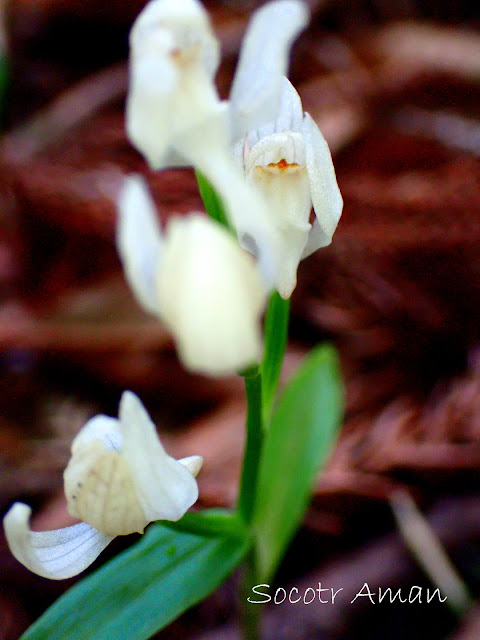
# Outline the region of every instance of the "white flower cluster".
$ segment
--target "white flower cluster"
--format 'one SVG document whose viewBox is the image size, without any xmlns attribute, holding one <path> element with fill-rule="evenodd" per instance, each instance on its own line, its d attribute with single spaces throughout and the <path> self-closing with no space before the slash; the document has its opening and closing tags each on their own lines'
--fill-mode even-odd
<svg viewBox="0 0 480 640">
<path fill-rule="evenodd" d="M 129 283 L 143 307 L 163 320 L 174 334 L 184 366 L 193 371 L 214 375 L 231 373 L 256 363 L 261 355 L 260 322 L 268 292 L 275 288 L 286 300 L 294 291 L 299 260 L 330 243 L 343 207 L 328 146 L 313 119 L 303 112 L 299 96 L 285 76 L 291 43 L 308 22 L 308 13 L 302 0 L 278 0 L 264 5 L 254 15 L 245 37 L 228 102 L 219 100 L 213 79 L 219 63 L 219 47 L 202 4 L 197 0 L 152 0 L 139 16 L 131 31 L 130 88 L 127 103 L 127 133 L 154 170 L 174 166 L 193 166 L 205 175 L 220 195 L 238 243 L 213 221 L 193 214 L 170 224 L 164 236 L 158 226 L 156 213 L 144 182 L 138 177 L 127 178 L 119 203 L 118 247 Z M 312 204 L 315 212 L 314 224 L 309 223 Z M 256 256 L 249 261 L 241 247 Z"/>
</svg>

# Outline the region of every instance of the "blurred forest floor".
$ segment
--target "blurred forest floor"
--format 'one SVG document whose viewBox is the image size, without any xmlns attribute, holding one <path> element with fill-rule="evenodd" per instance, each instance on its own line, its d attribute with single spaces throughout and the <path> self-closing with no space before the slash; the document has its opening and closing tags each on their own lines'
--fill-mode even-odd
<svg viewBox="0 0 480 640">
<path fill-rule="evenodd" d="M 278 577 L 278 585 L 342 587 L 354 595 L 366 581 L 372 587 L 430 585 L 396 532 L 390 502 L 400 489 L 408 491 L 425 513 L 475 597 L 480 593 L 480 36 L 480 9 L 475 2 L 398 0 L 334 0 L 312 3 L 313 22 L 294 47 L 290 77 L 331 146 L 345 207 L 333 244 L 302 263 L 294 296 L 290 346 L 284 373 L 291 373 L 304 353 L 316 343 L 328 339 L 339 348 L 346 389 L 346 418 L 339 442 L 317 486 L 311 509 Z M 132 170 L 145 174 L 154 192 L 162 217 L 202 207 L 193 176 L 187 169 L 152 174 L 125 138 L 123 109 L 127 80 L 127 34 L 144 1 L 11 0 L 6 13 L 10 69 L 0 159 L 0 510 L 18 498 L 34 506 L 36 529 L 54 528 L 71 524 L 63 496 L 62 476 L 73 436 L 90 416 L 100 411 L 114 416 L 122 389 L 137 391 L 154 417 L 169 450 L 176 457 L 200 452 L 206 460 L 200 478 L 200 506 L 234 504 L 243 442 L 244 408 L 241 383 L 234 379 L 211 380 L 187 374 L 178 364 L 170 337 L 158 323 L 140 312 L 125 284 L 114 245 L 114 197 L 123 174 Z M 480 637 L 480 613 L 475 605 L 459 620 L 442 605 L 372 605 L 345 599 L 338 605 L 281 606 L 268 611 L 265 637 L 274 639 L 384 640 L 425 639 L 475 640 Z M 32 575 L 14 560 L 0 537 L 0 640 L 14 640 L 73 580 L 56 583 Z M 164 638 L 233 638 L 230 583 L 158 636 Z M 251 3 L 207 2 L 225 55 L 217 80 L 222 94 L 226 95 Z M 132 542 L 132 537 L 115 541 L 95 566 Z"/>
</svg>

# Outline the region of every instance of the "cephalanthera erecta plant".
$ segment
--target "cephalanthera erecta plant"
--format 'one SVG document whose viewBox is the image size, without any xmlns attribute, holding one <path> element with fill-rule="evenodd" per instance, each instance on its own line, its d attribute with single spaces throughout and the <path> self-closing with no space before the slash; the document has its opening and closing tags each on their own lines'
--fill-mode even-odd
<svg viewBox="0 0 480 640">
<path fill-rule="evenodd" d="M 140 305 L 166 326 L 175 340 L 180 360 L 189 371 L 211 376 L 240 374 L 244 378 L 247 404 L 245 448 L 236 508 L 186 512 L 199 497 L 196 476 L 203 462 L 200 455 L 177 460 L 167 454 L 143 405 L 131 391 L 122 396 L 118 418 L 94 416 L 76 436 L 64 478 L 69 512 L 82 522 L 56 531 L 36 532 L 29 529 L 30 507 L 16 502 L 4 518 L 7 541 L 15 557 L 31 570 L 47 578 L 66 578 L 86 569 L 115 536 L 146 532 L 126 551 L 74 586 L 26 632 L 24 639 L 60 637 L 64 640 L 78 638 L 140 640 L 148 638 L 211 592 L 243 561 L 249 566 L 241 594 L 272 577 L 304 515 L 314 478 L 331 449 L 342 412 L 342 397 L 335 352 L 327 346 L 314 350 L 276 400 L 276 395 L 287 339 L 290 297 L 295 287 L 298 262 L 313 251 L 330 243 L 343 207 L 328 146 L 310 115 L 303 113 L 299 96 L 286 78 L 290 46 L 309 20 L 306 5 L 299 0 L 280 0 L 263 5 L 253 16 L 245 36 L 229 99 L 220 101 L 214 80 L 219 61 L 219 46 L 203 4 L 195 0 L 151 0 L 137 19 L 130 34 L 130 83 L 127 99 L 126 125 L 128 136 L 154 171 L 176 166 L 194 166 L 206 211 L 173 217 L 164 225 L 143 177 L 126 176 L 117 203 L 117 246 L 127 280 Z M 259 609 L 243 596 L 246 638 L 259 638 Z"/>
</svg>

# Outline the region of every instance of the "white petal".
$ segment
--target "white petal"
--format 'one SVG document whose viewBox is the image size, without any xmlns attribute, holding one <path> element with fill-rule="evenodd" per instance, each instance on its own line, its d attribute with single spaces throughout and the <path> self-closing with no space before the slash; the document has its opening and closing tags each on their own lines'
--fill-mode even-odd
<svg viewBox="0 0 480 640">
<path fill-rule="evenodd" d="M 192 119 L 188 126 L 178 131 L 172 144 L 176 155 L 203 171 L 203 165 L 210 166 L 211 162 L 210 157 L 217 158 L 218 154 L 227 157 L 229 153 L 228 106 L 226 102 L 219 101 L 214 103 L 212 99 L 210 107 L 206 108 L 201 119 L 196 122 Z M 186 104 L 192 108 L 197 107 L 196 111 L 201 111 L 200 107 L 192 103 L 191 93 Z"/>
<path fill-rule="evenodd" d="M 207 76 L 202 66 L 192 64 L 189 69 L 185 69 L 178 90 L 165 101 L 159 102 L 155 109 L 156 113 L 156 123 L 150 126 L 150 140 L 155 148 L 149 154 L 141 149 L 153 170 L 158 170 L 174 166 L 187 166 L 197 164 L 193 160 L 196 155 L 197 148 L 200 144 L 202 154 L 208 154 L 211 144 L 215 145 L 217 140 L 221 139 L 223 144 L 228 145 L 229 135 L 226 127 L 227 119 L 227 110 L 224 103 L 219 100 L 216 88 Z M 161 148 L 155 141 L 155 127 L 166 129 L 167 143 Z M 206 130 L 212 138 L 205 146 Z"/>
<path fill-rule="evenodd" d="M 243 172 L 244 168 L 246 151 L 245 152 L 246 145 L 248 142 L 246 139 L 242 138 L 235 142 L 232 146 L 232 157 L 234 165 L 236 169 Z"/>
<path fill-rule="evenodd" d="M 303 110 L 300 96 L 287 77 L 283 77 L 282 87 L 277 115 L 275 122 L 275 132 L 290 131 L 297 132 L 301 130 L 303 119 Z"/>
<path fill-rule="evenodd" d="M 192 474 L 192 475 L 196 477 L 200 471 L 203 465 L 203 457 L 196 455 L 190 456 L 185 458 L 179 459 L 178 462 L 187 467 Z"/>
<path fill-rule="evenodd" d="M 255 12 L 244 39 L 239 62 L 235 76 L 230 97 L 231 106 L 232 138 L 234 142 L 242 138 L 249 130 L 257 128 L 266 122 L 275 119 L 283 81 L 282 77 L 286 75 L 291 44 L 308 22 L 308 11 L 305 3 L 294 0 L 279 0 L 265 5 Z"/>
<path fill-rule="evenodd" d="M 258 361 L 261 353 L 260 316 L 265 300 L 263 285 L 254 262 L 221 226 L 198 214 L 193 214 L 186 218 L 172 219 L 169 224 L 164 258 L 159 276 L 159 295 L 162 305 L 164 318 L 175 336 L 181 360 L 188 369 L 212 375 L 220 375 L 232 373 Z"/>
<path fill-rule="evenodd" d="M 200 45 L 204 65 L 211 77 L 215 75 L 220 59 L 219 43 L 213 35 L 208 15 L 201 2 L 194 0 L 152 0 L 144 8 L 137 18 L 131 30 L 130 41 L 132 48 L 142 47 L 151 35 L 161 30 L 166 31 L 172 34 L 173 46 L 177 51 L 187 48 L 192 45 Z"/>
<path fill-rule="evenodd" d="M 278 292 L 282 298 L 286 300 L 290 298 L 297 284 L 297 272 L 303 249 L 305 245 L 307 234 L 295 229 L 284 233 L 284 259 L 281 270 L 278 272 L 276 287 Z"/>
<path fill-rule="evenodd" d="M 123 437 L 119 425 L 119 420 L 105 415 L 100 414 L 93 417 L 83 426 L 74 439 L 71 448 L 73 454 L 82 446 L 94 440 L 99 440 L 104 443 L 105 449 L 119 451 L 122 449 Z"/>
<path fill-rule="evenodd" d="M 270 289 L 273 285 L 278 267 L 278 249 L 280 241 L 275 227 L 271 225 L 267 202 L 245 181 L 243 174 L 233 163 L 229 147 L 227 126 L 224 118 L 225 112 L 223 107 L 219 111 L 193 133 L 178 139 L 176 144 L 183 155 L 207 177 L 219 194 L 226 208 L 226 213 L 237 233 L 241 245 L 257 257 L 265 282 L 266 289 Z"/>
<path fill-rule="evenodd" d="M 62 529 L 40 532 L 31 531 L 29 527 L 29 521 L 31 510 L 27 505 L 20 503 L 15 503 L 4 517 L 4 526 L 6 538 L 11 551 L 17 560 L 33 572 L 41 576 L 52 579 L 64 579 L 78 574 L 90 565 L 110 542 L 113 538 L 102 533 L 85 523 L 81 523 Z"/>
<path fill-rule="evenodd" d="M 330 152 L 327 143 L 316 124 L 307 112 L 302 127 L 305 145 L 306 164 L 310 183 L 311 197 L 316 217 L 303 257 L 308 256 L 319 248 L 330 244 L 342 212 L 343 202 L 337 182 Z"/>
<path fill-rule="evenodd" d="M 326 233 L 324 229 L 317 218 L 315 218 L 310 231 L 307 242 L 301 256 L 302 260 L 309 256 L 319 249 L 327 246 L 331 243 L 332 237 Z"/>
<path fill-rule="evenodd" d="M 169 147 L 162 158 L 158 162 L 155 168 L 159 171 L 168 168 L 183 168 L 191 166 L 191 162 L 186 158 L 179 152 L 171 147 Z"/>
<path fill-rule="evenodd" d="M 146 158 L 151 166 L 155 167 L 161 160 L 166 152 L 171 138 L 171 129 L 169 123 L 173 100 L 179 81 L 179 71 L 166 54 L 154 50 L 139 56 L 132 53 L 130 61 L 130 82 L 126 105 L 126 128 L 128 137 L 134 145 Z"/>
<path fill-rule="evenodd" d="M 138 397 L 129 391 L 123 393 L 120 403 L 119 418 L 124 440 L 122 455 L 128 463 L 134 477 L 138 492 L 138 496 L 148 521 L 164 519 L 175 521 L 181 518 L 188 509 L 198 499 L 198 487 L 195 479 L 189 469 L 166 453 L 159 439 L 154 425 Z"/>
<path fill-rule="evenodd" d="M 191 0 L 177 0 L 173 3 L 165 0 L 153 0 L 145 8 L 137 19 L 131 33 L 130 88 L 127 103 L 127 132 L 133 143 L 146 158 L 152 168 L 158 169 L 169 166 L 177 137 L 198 126 L 215 111 L 220 103 L 213 81 L 213 77 L 219 62 L 219 45 L 212 32 L 207 14 L 201 3 Z"/>
<path fill-rule="evenodd" d="M 255 130 L 248 132 L 248 144 L 251 149 L 259 140 L 276 133 L 285 132 L 300 132 L 303 120 L 303 112 L 301 100 L 296 90 L 287 78 L 283 77 L 282 88 L 277 112 L 275 118 Z"/>
<path fill-rule="evenodd" d="M 256 257 L 264 280 L 265 291 L 271 290 L 275 281 L 275 277 L 279 267 L 279 247 L 280 241 L 277 229 L 270 221 L 269 204 L 265 202 L 259 193 L 248 185 L 244 179 L 233 175 L 229 171 L 221 175 L 219 170 L 214 184 L 221 195 L 227 209 L 228 214 L 236 231 L 240 246 Z"/>
<path fill-rule="evenodd" d="M 161 230 L 156 217 L 156 209 L 143 178 L 131 174 L 125 181 L 118 203 L 117 246 L 123 265 L 125 275 L 140 304 L 148 311 L 154 314 L 159 313 L 155 281 L 157 266 L 161 256 L 162 242 Z"/>
</svg>

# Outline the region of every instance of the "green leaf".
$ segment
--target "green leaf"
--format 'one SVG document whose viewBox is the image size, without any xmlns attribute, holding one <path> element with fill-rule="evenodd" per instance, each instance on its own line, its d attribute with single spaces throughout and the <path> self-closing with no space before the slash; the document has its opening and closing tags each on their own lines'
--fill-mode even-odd
<svg viewBox="0 0 480 640">
<path fill-rule="evenodd" d="M 265 337 L 264 354 L 262 364 L 262 384 L 264 411 L 264 423 L 268 425 L 277 387 L 280 377 L 287 342 L 290 307 L 290 300 L 285 300 L 275 291 L 270 298 L 265 318 Z"/>
<path fill-rule="evenodd" d="M 55 637 L 64 640 L 140 640 L 147 639 L 166 626 L 183 612 L 204 598 L 217 587 L 240 562 L 248 550 L 249 545 L 245 536 L 205 536 L 173 531 L 159 524 L 150 527 L 139 542 L 94 573 L 72 587 L 26 631 L 21 640 L 50 640 Z"/>
<path fill-rule="evenodd" d="M 322 346 L 311 353 L 286 388 L 281 398 L 265 440 L 259 475 L 258 490 L 253 524 L 255 532 L 259 581 L 267 582 L 274 572 L 303 517 L 308 504 L 313 483 L 320 468 L 325 462 L 332 448 L 342 415 L 343 404 L 341 384 L 337 358 L 334 349 L 328 346 Z"/>
<path fill-rule="evenodd" d="M 195 170 L 195 173 L 199 189 L 206 211 L 210 218 L 218 222 L 227 229 L 231 231 L 231 227 L 227 216 L 225 212 L 225 208 L 220 197 L 208 180 L 200 171 Z"/>
<path fill-rule="evenodd" d="M 177 531 L 202 535 L 206 537 L 217 536 L 225 536 L 246 537 L 247 533 L 243 519 L 240 518 L 236 512 L 226 509 L 217 508 L 198 512 L 188 512 L 178 521 L 165 521 L 164 526 L 170 529 Z"/>
</svg>

